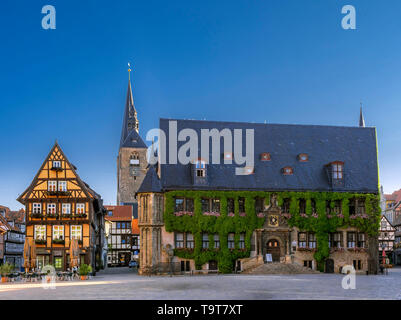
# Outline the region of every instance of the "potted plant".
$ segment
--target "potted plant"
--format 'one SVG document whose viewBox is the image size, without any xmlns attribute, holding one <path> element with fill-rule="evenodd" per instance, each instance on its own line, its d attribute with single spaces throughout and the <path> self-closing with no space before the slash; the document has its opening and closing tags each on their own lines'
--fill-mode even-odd
<svg viewBox="0 0 401 320">
<path fill-rule="evenodd" d="M 92 272 L 92 268 L 91 266 L 86 264 L 82 264 L 79 269 L 79 274 L 81 278 L 81 280 L 86 280 L 88 275 L 88 274 Z"/>
<path fill-rule="evenodd" d="M 9 264 L 10 263 L 6 263 L 0 266 L 1 279 L 1 283 L 2 281 L 3 283 L 8 281 L 8 274 L 14 269 L 13 265 Z"/>
</svg>

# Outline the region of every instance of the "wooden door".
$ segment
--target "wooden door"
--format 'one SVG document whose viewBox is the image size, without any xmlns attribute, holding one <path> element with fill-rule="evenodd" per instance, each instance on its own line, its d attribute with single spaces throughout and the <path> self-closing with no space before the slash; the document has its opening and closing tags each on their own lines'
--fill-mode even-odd
<svg viewBox="0 0 401 320">
<path fill-rule="evenodd" d="M 272 261 L 275 262 L 279 262 L 280 260 L 280 246 L 278 241 L 273 239 L 267 242 L 267 248 L 266 253 L 272 255 Z"/>
</svg>

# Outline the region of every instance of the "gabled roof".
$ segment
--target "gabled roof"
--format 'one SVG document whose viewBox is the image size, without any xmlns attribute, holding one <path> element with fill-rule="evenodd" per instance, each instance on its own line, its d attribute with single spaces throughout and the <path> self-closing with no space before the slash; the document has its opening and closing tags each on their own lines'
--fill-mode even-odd
<svg viewBox="0 0 401 320">
<path fill-rule="evenodd" d="M 395 230 L 394 226 L 393 225 L 388 219 L 385 215 L 382 215 L 381 217 L 381 221 L 384 220 L 390 225 L 390 227 L 394 229 Z"/>
<path fill-rule="evenodd" d="M 400 202 L 401 200 L 401 189 L 396 191 L 395 191 L 391 194 L 384 194 L 384 197 L 386 201 L 391 201 Z"/>
<path fill-rule="evenodd" d="M 24 223 L 25 221 L 25 211 L 24 209 L 20 209 L 19 211 L 11 211 L 6 212 L 6 217 L 5 217 L 7 221 L 13 221 L 16 223 Z"/>
<path fill-rule="evenodd" d="M 0 216 L 0 234 L 12 230 L 12 231 L 21 232 L 19 228 L 17 226 L 13 225 L 11 225 L 8 221 L 10 221 L 15 222 L 15 221 L 11 219 L 9 220 L 6 217 L 11 215 L 11 212 L 15 212 L 16 211 L 11 211 L 8 207 L 0 205 L 0 210 L 1 208 L 3 212 L 4 210 L 4 217 L 1 213 Z M 18 211 L 21 212 L 21 211 L 22 210 Z"/>
<path fill-rule="evenodd" d="M 276 191 L 285 190 L 302 191 L 306 190 L 315 191 L 338 191 L 378 193 L 378 169 L 376 143 L 376 128 L 308 125 L 266 124 L 188 120 L 178 120 L 160 119 L 160 128 L 166 135 L 166 151 L 169 147 L 169 121 L 177 121 L 177 131 L 184 129 L 192 129 L 198 134 L 198 151 L 200 156 L 201 129 L 216 129 L 220 131 L 226 128 L 232 132 L 236 129 L 242 129 L 243 135 L 242 154 L 245 154 L 245 129 L 254 129 L 254 153 L 255 169 L 253 174 L 240 176 L 235 174 L 236 164 L 228 165 L 224 164 L 221 158 L 221 164 L 211 164 L 211 156 L 209 155 L 207 170 L 208 181 L 203 185 L 194 185 L 190 165 L 174 164 L 168 164 L 169 152 L 166 153 L 167 164 L 161 164 L 161 182 L 164 190 L 185 189 L 218 190 L 255 190 Z M 329 181 L 325 165 L 334 161 L 344 161 L 344 185 L 333 188 Z M 288 166 L 294 169 L 292 175 L 283 175 L 281 169 Z M 260 155 L 266 152 L 270 153 L 271 161 L 260 161 Z M 305 152 L 308 156 L 308 161 L 300 162 L 296 156 Z M 186 142 L 178 141 L 178 150 Z M 223 152 L 223 143 L 221 138 L 221 152 Z"/>
<path fill-rule="evenodd" d="M 132 211 L 132 206 L 130 205 L 120 205 L 116 206 L 104 206 L 107 211 L 113 211 L 112 212 L 112 216 L 109 216 L 107 212 L 105 216 L 105 220 L 112 221 L 131 221 L 133 216 Z"/>
<path fill-rule="evenodd" d="M 28 187 L 16 200 L 24 204 L 25 199 L 27 199 L 34 188 L 41 172 L 45 166 L 47 161 L 51 156 L 57 147 L 58 151 L 69 166 L 71 171 L 72 171 L 76 178 L 77 182 L 84 193 L 88 198 L 96 198 L 100 196 L 93 191 L 79 176 L 76 171 L 76 167 L 73 165 L 71 163 L 66 156 L 59 145 L 56 140 L 54 145 L 46 157 L 34 178 L 31 183 Z"/>
<path fill-rule="evenodd" d="M 149 166 L 146 174 L 144 179 L 137 192 L 137 193 L 156 192 L 161 192 L 162 190 L 162 186 L 159 178 L 153 166 Z"/>
</svg>

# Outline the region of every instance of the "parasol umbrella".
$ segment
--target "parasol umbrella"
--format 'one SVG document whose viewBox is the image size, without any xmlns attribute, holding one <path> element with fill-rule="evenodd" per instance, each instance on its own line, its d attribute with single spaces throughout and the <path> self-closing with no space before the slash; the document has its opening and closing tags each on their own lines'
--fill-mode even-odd
<svg viewBox="0 0 401 320">
<path fill-rule="evenodd" d="M 77 267 L 78 265 L 78 261 L 79 249 L 77 240 L 74 237 L 70 242 L 70 262 L 71 268 Z"/>
<path fill-rule="evenodd" d="M 31 262 L 30 260 L 31 268 L 33 268 L 33 270 L 36 266 L 36 246 L 33 240 L 32 241 L 32 242 L 30 246 L 30 258 Z"/>
<path fill-rule="evenodd" d="M 26 236 L 24 246 L 24 264 L 25 272 L 28 272 L 31 265 L 30 264 L 30 260 L 29 262 L 31 255 L 31 247 L 29 245 L 29 240 Z"/>
</svg>

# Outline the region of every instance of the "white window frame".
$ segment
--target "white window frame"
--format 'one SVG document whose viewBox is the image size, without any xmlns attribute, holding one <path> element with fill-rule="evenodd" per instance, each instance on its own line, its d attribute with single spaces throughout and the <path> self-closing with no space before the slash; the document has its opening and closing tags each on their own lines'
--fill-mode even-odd
<svg viewBox="0 0 401 320">
<path fill-rule="evenodd" d="M 34 239 L 37 240 L 46 240 L 46 225 L 35 225 L 34 232 Z M 39 237 L 37 236 L 42 235 Z"/>
<path fill-rule="evenodd" d="M 54 225 L 52 229 L 52 239 L 55 240 L 64 240 L 64 226 L 62 225 Z"/>
<path fill-rule="evenodd" d="M 59 181 L 58 184 L 58 191 L 62 191 L 63 192 L 67 191 L 67 181 Z"/>
<path fill-rule="evenodd" d="M 70 239 L 73 239 L 82 240 L 82 225 L 71 225 L 70 228 Z M 78 238 L 77 236 L 78 234 Z"/>
<path fill-rule="evenodd" d="M 50 214 L 56 214 L 57 210 L 55 209 L 57 208 L 56 203 L 48 203 L 47 206 L 47 213 Z M 52 209 L 54 209 L 54 213 L 53 211 Z"/>
<path fill-rule="evenodd" d="M 42 211 L 42 204 L 40 203 L 33 203 L 32 208 L 32 213 L 36 214 L 40 214 Z"/>
<path fill-rule="evenodd" d="M 86 208 L 85 203 L 77 203 L 76 206 L 76 214 L 82 214 L 86 213 L 85 210 Z"/>
<path fill-rule="evenodd" d="M 339 180 L 343 179 L 343 164 L 339 163 L 333 163 L 332 165 L 333 179 L 339 179 Z"/>
<path fill-rule="evenodd" d="M 62 214 L 64 215 L 71 214 L 71 204 L 69 203 L 63 203 L 62 206 Z"/>
<path fill-rule="evenodd" d="M 57 191 L 57 181 L 51 180 L 49 180 L 48 183 L 48 191 Z"/>
</svg>

